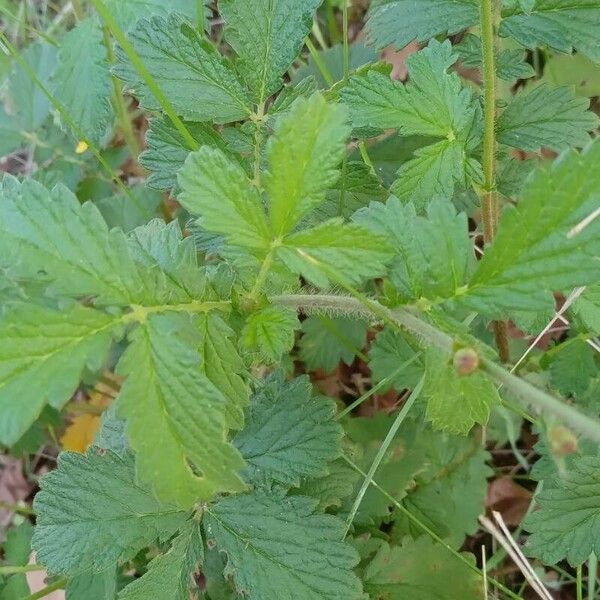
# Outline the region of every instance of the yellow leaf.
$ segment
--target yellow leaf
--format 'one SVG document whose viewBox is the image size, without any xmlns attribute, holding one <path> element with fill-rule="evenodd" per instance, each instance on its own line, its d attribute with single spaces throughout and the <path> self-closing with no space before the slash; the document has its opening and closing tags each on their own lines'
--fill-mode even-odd
<svg viewBox="0 0 600 600">
<path fill-rule="evenodd" d="M 63 435 L 60 440 L 64 449 L 75 452 L 84 453 L 93 441 L 100 424 L 100 417 L 95 415 L 87 414 L 82 414 L 74 417 L 71 424 L 67 427 Z"/>
</svg>

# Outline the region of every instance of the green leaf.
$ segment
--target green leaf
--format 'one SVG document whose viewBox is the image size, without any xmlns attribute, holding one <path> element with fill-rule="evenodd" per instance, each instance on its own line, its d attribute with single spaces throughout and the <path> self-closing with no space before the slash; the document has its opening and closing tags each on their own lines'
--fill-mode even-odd
<svg viewBox="0 0 600 600">
<path fill-rule="evenodd" d="M 112 89 L 106 48 L 104 44 L 102 30 L 94 19 L 86 19 L 82 21 L 63 38 L 60 48 L 58 66 L 52 78 L 52 89 L 56 97 L 92 143 L 99 145 L 114 117 L 111 100 Z"/>
<path fill-rule="evenodd" d="M 220 150 L 206 146 L 189 155 L 178 177 L 182 192 L 179 198 L 183 206 L 193 214 L 200 215 L 200 223 L 202 227 L 212 232 L 225 235 L 232 244 L 254 249 L 264 249 L 268 247 L 272 238 L 263 208 L 259 192 L 250 182 L 241 167 L 233 162 Z M 219 199 L 218 210 L 215 206 L 215 198 Z"/>
<path fill-rule="evenodd" d="M 31 304 L 15 303 L 7 305 L 0 319 L 0 335 L 3 341 L 0 351 L 0 443 L 11 446 L 25 433 L 38 417 L 47 403 L 59 410 L 69 399 L 79 383 L 81 373 L 87 365 L 99 369 L 108 352 L 112 338 L 119 326 L 119 320 L 101 312 L 75 304 L 60 311 Z"/>
<path fill-rule="evenodd" d="M 286 383 L 280 373 L 272 377 L 254 397 L 247 414 L 247 424 L 243 431 L 236 436 L 234 443 L 248 463 L 247 475 L 249 479 L 257 482 L 274 481 L 287 486 L 299 486 L 301 477 L 318 477 L 328 474 L 328 464 L 341 455 L 341 440 L 343 433 L 341 426 L 334 421 L 335 406 L 333 402 L 320 396 L 313 397 L 311 384 L 307 376 L 300 377 Z"/>
<path fill-rule="evenodd" d="M 77 575 L 69 579 L 66 589 L 66 600 L 87 600 L 91 598 L 95 600 L 115 600 L 117 592 L 117 574 L 114 565 L 107 569 L 98 573 L 94 572 L 90 572 Z"/>
<path fill-rule="evenodd" d="M 251 314 L 247 319 L 242 332 L 241 343 L 249 351 L 258 355 L 260 359 L 271 365 L 281 360 L 283 354 L 290 352 L 294 344 L 295 336 L 295 330 L 299 328 L 298 318 L 295 311 L 287 308 L 275 306 L 268 306 Z"/>
<path fill-rule="evenodd" d="M 166 540 L 183 525 L 186 515 L 171 505 L 159 503 L 151 493 L 135 484 L 133 459 L 129 454 L 122 458 L 109 451 L 100 451 L 93 446 L 86 454 L 62 453 L 59 458 L 58 467 L 42 479 L 41 488 L 33 503 L 37 518 L 33 542 L 39 562 L 47 567 L 51 573 L 76 574 L 87 570 L 102 571 L 120 562 L 133 558 L 140 550 L 158 540 Z"/>
<path fill-rule="evenodd" d="M 489 418 L 491 408 L 501 402 L 494 382 L 483 373 L 479 371 L 466 376 L 460 376 L 452 364 L 448 364 L 443 353 L 430 349 L 426 354 L 426 380 L 423 393 L 427 400 L 427 417 L 436 429 L 458 434 L 467 434 L 476 423 L 486 425 Z"/>
<path fill-rule="evenodd" d="M 345 143 L 350 131 L 345 123 L 347 114 L 345 108 L 339 105 L 329 105 L 320 94 L 316 93 L 308 99 L 299 98 L 287 114 L 278 120 L 274 135 L 269 140 L 266 152 L 270 167 L 264 178 L 264 184 L 270 199 L 270 216 L 273 230 L 276 236 L 281 236 L 289 232 L 300 219 L 325 200 L 325 192 L 337 181 L 339 174 L 338 165 L 345 153 Z"/>
<path fill-rule="evenodd" d="M 188 509 L 202 499 L 209 500 L 218 491 L 240 491 L 245 487 L 237 474 L 244 464 L 239 454 L 226 438 L 225 399 L 202 373 L 198 352 L 198 335 L 193 333 L 194 321 L 187 315 L 170 314 L 166 315 L 153 315 L 130 336 L 132 342 L 119 362 L 118 373 L 127 377 L 118 399 L 118 414 L 127 420 L 127 436 L 131 447 L 136 453 L 137 479 L 151 486 L 158 498 Z"/>
<path fill-rule="evenodd" d="M 526 11 L 516 6 L 504 10 L 500 30 L 500 35 L 511 37 L 528 48 L 534 48 L 541 45 L 546 45 L 560 51 L 570 53 L 574 49 L 588 56 L 595 61 L 600 61 L 600 41 L 597 34 L 600 23 L 600 2 L 596 0 L 574 0 L 567 2 L 563 0 L 536 0 L 531 10 Z"/>
<path fill-rule="evenodd" d="M 389 277 L 399 293 L 408 302 L 415 302 L 424 297 L 433 300 L 451 297 L 466 283 L 475 265 L 473 244 L 470 238 L 467 216 L 463 213 L 458 214 L 450 203 L 435 199 L 428 205 L 426 217 L 417 215 L 414 205 L 410 203 L 404 205 L 392 195 L 386 204 L 374 203 L 354 215 L 354 220 L 380 235 L 384 235 L 394 249 L 395 258 L 390 268 Z"/>
<path fill-rule="evenodd" d="M 151 188 L 161 190 L 175 189 L 177 191 L 177 176 L 191 150 L 181 134 L 167 118 L 157 118 L 151 120 L 146 136 L 147 149 L 139 155 L 140 164 L 151 172 L 146 181 L 146 185 Z M 199 146 L 208 145 L 215 146 L 223 150 L 225 146 L 220 136 L 209 124 L 186 121 L 184 124 L 194 139 L 198 142 Z"/>
<path fill-rule="evenodd" d="M 538 152 L 543 146 L 559 152 L 570 146 L 584 147 L 590 140 L 589 132 L 598 126 L 598 118 L 593 112 L 588 111 L 589 103 L 587 99 L 576 96 L 570 88 L 565 87 L 551 88 L 546 85 L 541 85 L 528 92 L 517 94 L 511 101 L 499 117 L 497 124 L 499 142 L 519 149 Z"/>
<path fill-rule="evenodd" d="M 405 135 L 420 135 L 454 139 L 470 128 L 475 112 L 472 93 L 469 89 L 463 87 L 457 73 L 449 73 L 448 69 L 458 60 L 449 41 L 442 43 L 432 40 L 426 48 L 410 56 L 406 61 L 410 77 L 409 83 L 405 85 L 392 80 L 389 76 L 374 70 L 352 78 L 350 84 L 341 90 L 341 99 L 349 106 L 353 127 L 398 128 Z"/>
<path fill-rule="evenodd" d="M 217 123 L 227 123 L 248 117 L 251 112 L 251 105 L 246 91 L 238 80 L 233 68 L 201 34 L 182 18 L 174 14 L 167 19 L 155 16 L 149 20 L 141 19 L 129 33 L 129 40 L 162 91 L 169 99 L 179 116 L 192 121 L 213 121 Z M 122 52 L 118 50 L 119 63 L 114 72 L 131 87 L 139 98 L 144 108 L 151 110 L 160 110 L 160 105 Z"/>
<path fill-rule="evenodd" d="M 128 254 L 125 237 L 120 230 L 109 231 L 98 209 L 90 202 L 81 205 L 75 195 L 62 185 L 55 187 L 51 192 L 35 181 L 27 179 L 20 183 L 14 178 L 5 176 L 0 194 L 0 265 L 7 270 L 7 274 L 16 279 L 47 282 L 49 294 L 76 297 L 93 296 L 97 304 L 127 304 L 139 298 L 142 282 L 135 266 Z"/>
<path fill-rule="evenodd" d="M 600 66 L 581 54 L 570 55 L 559 54 L 551 56 L 545 64 L 543 75 L 540 81 L 553 86 L 569 86 L 579 96 L 588 97 L 588 98 L 600 95 Z"/>
<path fill-rule="evenodd" d="M 225 22 L 225 41 L 232 46 L 240 57 L 236 64 L 239 71 L 253 92 L 257 103 L 261 104 L 283 85 L 282 77 L 287 71 L 302 49 L 306 37 L 311 30 L 315 13 L 322 0 L 235 0 L 222 0 L 219 6 Z"/>
<path fill-rule="evenodd" d="M 121 27 L 126 30 L 133 26 L 142 17 L 148 18 L 155 15 L 164 17 L 168 17 L 170 13 L 177 12 L 185 15 L 193 20 L 197 19 L 198 6 L 206 5 L 207 0 L 200 0 L 200 2 L 191 2 L 188 0 L 104 0 L 104 2 Z"/>
<path fill-rule="evenodd" d="M 157 216 L 159 207 L 163 199 L 162 194 L 155 190 L 151 190 L 144 185 L 137 185 L 129 188 L 130 195 L 119 193 L 94 201 L 109 229 L 120 228 L 127 233 L 136 228 L 145 225 L 151 216 Z"/>
<path fill-rule="evenodd" d="M 414 482 L 405 498 L 400 501 L 407 510 L 455 548 L 462 547 L 466 534 L 474 534 L 478 529 L 478 517 L 484 512 L 489 478 L 494 472 L 485 464 L 489 457 L 477 438 L 469 438 L 444 434 L 420 427 L 412 432 L 413 438 L 407 442 L 413 453 L 420 452 L 425 454 L 421 468 L 415 472 Z M 415 525 L 398 509 L 394 514 L 393 538 L 402 540 L 407 534 L 414 538 L 423 536 L 423 530 Z"/>
<path fill-rule="evenodd" d="M 361 583 L 351 570 L 359 560 L 353 548 L 343 542 L 344 525 L 341 520 L 331 515 L 314 514 L 316 501 L 302 496 L 282 497 L 273 492 L 256 491 L 252 493 L 225 499 L 208 508 L 204 523 L 206 540 L 228 555 L 227 571 L 232 573 L 237 589 L 251 600 L 274 598 L 281 600 L 357 600 L 362 597 Z"/>
<path fill-rule="evenodd" d="M 566 396 L 583 394 L 587 389 L 593 377 L 599 372 L 595 359 L 595 351 L 585 340 L 576 338 L 567 341 L 558 347 L 550 365 L 551 385 L 561 394 Z"/>
<path fill-rule="evenodd" d="M 579 235 L 568 237 L 569 230 L 597 209 L 597 201 L 600 190 L 600 171 L 594 167 L 600 159 L 600 143 L 593 143 L 583 152 L 568 151 L 551 165 L 544 165 L 529 179 L 518 205 L 505 208 L 495 242 L 486 252 L 460 302 L 489 316 L 498 316 L 511 311 L 540 311 L 555 304 L 551 293 L 560 289 L 570 289 L 596 282 L 600 276 L 600 270 L 597 258 L 600 253 L 600 220 L 593 221 Z"/>
<path fill-rule="evenodd" d="M 248 405 L 249 397 L 248 387 L 243 378 L 247 374 L 247 370 L 241 358 L 233 341 L 234 332 L 222 318 L 214 312 L 198 315 L 198 327 L 200 334 L 200 345 L 202 357 L 201 371 L 223 395 L 227 400 L 225 410 L 229 427 L 236 429 L 242 429 L 244 425 L 244 408 Z"/>
<path fill-rule="evenodd" d="M 478 600 L 482 598 L 483 590 L 481 577 L 446 549 L 428 538 L 422 537 L 415 541 L 406 538 L 401 546 L 390 546 L 383 541 L 376 554 L 365 569 L 363 578 L 365 589 L 372 597 L 390 600 L 433 600 L 457 600 Z M 475 567 L 474 556 L 465 554 L 471 564 Z"/>
<path fill-rule="evenodd" d="M 329 278 L 330 271 L 335 271 L 336 275 L 352 283 L 359 283 L 365 280 L 374 278 L 384 273 L 386 269 L 385 265 L 392 258 L 391 249 L 382 236 L 374 235 L 362 225 L 343 223 L 341 219 L 332 219 L 313 228 L 293 233 L 285 238 L 282 246 L 277 249 L 277 254 L 292 271 L 299 273 L 316 284 L 325 287 Z"/>
<path fill-rule="evenodd" d="M 577 299 L 573 305 L 572 310 L 577 316 L 590 333 L 596 334 L 600 334 L 600 284 L 588 286 L 581 296 Z"/>
<path fill-rule="evenodd" d="M 526 547 L 528 555 L 540 558 L 548 565 L 553 565 L 566 559 L 572 566 L 582 565 L 592 552 L 600 554 L 600 527 L 598 521 L 598 514 L 600 510 L 600 457 L 579 457 L 571 463 L 570 468 L 562 474 L 546 479 L 542 491 L 535 497 L 540 508 L 531 514 L 524 522 L 524 526 L 531 534 Z"/>
<path fill-rule="evenodd" d="M 176 538 L 172 541 L 171 546 L 167 552 L 156 557 L 149 563 L 147 572 L 141 577 L 125 587 L 119 594 L 119 600 L 146 600 L 150 598 L 167 598 L 174 600 L 190 600 L 190 590 L 194 584 L 192 575 L 198 563 L 203 560 L 204 551 L 200 526 L 198 521 L 191 518 L 179 532 Z"/>
<path fill-rule="evenodd" d="M 366 345 L 368 324 L 364 322 L 346 317 L 329 317 L 325 315 L 316 315 L 307 317 L 302 323 L 302 330 L 303 334 L 299 342 L 299 355 L 308 370 L 322 369 L 327 373 L 331 372 L 338 366 L 341 361 L 348 365 L 352 363 L 356 355 Z"/>
<path fill-rule="evenodd" d="M 496 58 L 496 72 L 498 77 L 507 81 L 512 81 L 520 79 L 527 79 L 536 76 L 535 69 L 528 63 L 524 61 L 525 50 L 516 48 L 518 49 L 507 49 L 499 51 Z M 460 54 L 460 58 L 463 66 L 473 68 L 481 68 L 483 59 L 483 51 L 481 38 L 472 34 L 466 34 L 460 43 L 453 48 Z M 544 66 L 546 71 L 547 65 Z"/>
<path fill-rule="evenodd" d="M 400 50 L 413 40 L 423 42 L 440 34 L 446 33 L 450 35 L 470 27 L 478 22 L 479 16 L 478 0 L 419 0 L 418 6 L 413 0 L 388 0 L 383 2 L 379 2 L 372 8 L 367 26 L 367 38 L 380 49 L 393 43 Z"/>
<path fill-rule="evenodd" d="M 419 355 L 419 350 L 408 343 L 404 336 L 390 328 L 384 328 L 376 337 L 369 352 L 369 365 L 374 383 L 379 383 L 385 379 L 390 379 L 381 391 L 386 391 L 393 387 L 400 391 L 414 388 L 421 377 L 424 369 L 424 360 Z"/>
</svg>

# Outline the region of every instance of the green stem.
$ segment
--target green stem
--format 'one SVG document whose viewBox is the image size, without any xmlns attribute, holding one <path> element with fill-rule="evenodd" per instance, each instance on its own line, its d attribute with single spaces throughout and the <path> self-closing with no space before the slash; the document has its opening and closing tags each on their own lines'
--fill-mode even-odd
<svg viewBox="0 0 600 600">
<path fill-rule="evenodd" d="M 344 82 L 348 81 L 350 69 L 349 62 L 349 44 L 348 21 L 348 6 L 349 0 L 344 0 L 343 7 L 342 19 L 343 25 L 343 64 Z"/>
<path fill-rule="evenodd" d="M 256 129 L 255 134 L 254 159 L 254 177 L 253 182 L 256 188 L 260 190 L 261 188 L 261 169 L 262 155 L 263 129 L 263 123 L 265 115 L 265 103 L 258 104 L 255 120 Z"/>
<path fill-rule="evenodd" d="M 127 145 L 133 157 L 136 161 L 140 152 L 140 148 L 132 126 L 131 118 L 123 94 L 121 82 L 116 76 L 111 75 L 113 90 L 113 100 L 118 119 L 119 124 Z M 115 64 L 115 56 L 113 46 L 108 27 L 104 25 L 103 30 L 104 43 L 107 51 L 107 56 L 109 64 Z"/>
<path fill-rule="evenodd" d="M 322 76 L 328 86 L 332 86 L 335 82 L 335 81 L 332 75 L 322 59 L 318 51 L 312 42 L 309 37 L 307 37 L 305 43 L 314 62 Z"/>
<path fill-rule="evenodd" d="M 41 590 L 27 597 L 25 600 L 38 600 L 44 598 L 53 592 L 62 589 L 64 589 L 67 584 L 67 578 L 61 578 L 54 582 L 55 583 L 50 584 Z"/>
<path fill-rule="evenodd" d="M 32 516 L 36 514 L 31 508 L 24 506 L 3 501 L 0 501 L 0 508 L 23 515 Z"/>
<path fill-rule="evenodd" d="M 579 565 L 576 569 L 576 594 L 577 600 L 583 600 L 583 584 L 582 565 Z"/>
<path fill-rule="evenodd" d="M 596 594 L 597 571 L 598 569 L 598 561 L 595 554 L 593 552 L 588 559 L 588 600 L 595 600 Z"/>
<path fill-rule="evenodd" d="M 37 571 L 45 570 L 45 566 L 35 564 L 34 565 L 12 566 L 4 566 L 0 567 L 0 575 L 6 575 L 19 574 Z"/>
<path fill-rule="evenodd" d="M 102 0 L 91 0 L 100 16 L 109 28 L 136 70 L 150 90 L 163 109 L 165 113 L 182 136 L 190 150 L 194 151 L 199 148 L 199 144 L 191 134 L 183 122 L 179 117 L 175 109 L 153 77 L 141 58 L 132 45 L 112 14 Z"/>
<path fill-rule="evenodd" d="M 275 246 L 273 246 L 265 257 L 254 285 L 248 297 L 249 301 L 256 302 L 265 284 L 271 267 L 273 262 L 275 251 Z"/>
<path fill-rule="evenodd" d="M 481 199 L 485 246 L 492 244 L 496 236 L 499 219 L 499 211 L 497 194 L 495 188 L 496 150 L 496 73 L 495 58 L 496 48 L 495 25 L 495 15 L 497 0 L 481 0 L 480 9 L 480 20 L 483 51 L 484 118 L 483 163 L 484 184 Z M 510 356 L 507 327 L 506 322 L 493 322 L 496 343 L 502 362 L 509 362 Z"/>
<path fill-rule="evenodd" d="M 324 312 L 335 312 L 369 318 L 374 316 L 398 330 L 407 330 L 423 343 L 437 348 L 448 355 L 452 353 L 455 346 L 454 339 L 446 333 L 439 330 L 402 308 L 392 310 L 369 298 L 348 286 L 355 298 L 331 295 L 284 295 L 271 297 L 271 302 L 305 311 Z M 540 412 L 551 414 L 579 434 L 593 441 L 600 443 L 600 422 L 579 412 L 575 408 L 556 398 L 506 370 L 501 366 L 482 356 L 481 366 L 496 383 L 505 387 L 516 398 Z"/>
<path fill-rule="evenodd" d="M 203 33 L 206 29 L 205 14 L 205 4 L 204 0 L 196 0 L 197 10 L 197 26 L 199 31 Z"/>
<path fill-rule="evenodd" d="M 367 490 L 372 483 L 374 476 L 397 433 L 402 423 L 408 414 L 414 403 L 421 393 L 425 380 L 424 375 L 413 390 L 396 417 L 380 447 L 365 477 L 349 513 L 346 523 L 346 528 L 343 538 L 346 537 L 350 529 Z"/>
</svg>

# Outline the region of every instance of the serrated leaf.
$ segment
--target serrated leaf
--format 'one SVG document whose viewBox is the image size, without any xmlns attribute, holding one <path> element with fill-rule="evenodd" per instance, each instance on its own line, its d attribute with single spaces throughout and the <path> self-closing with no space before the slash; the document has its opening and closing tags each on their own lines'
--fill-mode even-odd
<svg viewBox="0 0 600 600">
<path fill-rule="evenodd" d="M 423 468 L 414 476 L 414 484 L 406 496 L 401 502 L 407 510 L 455 548 L 461 548 L 466 534 L 474 534 L 478 528 L 478 517 L 484 512 L 488 485 L 487 479 L 494 473 L 486 464 L 490 455 L 482 448 L 480 440 L 444 434 L 426 429 L 417 428 L 409 442 L 412 451 L 416 452 L 420 450 L 425 453 Z M 393 534 L 395 539 L 403 539 L 407 534 L 415 538 L 423 535 L 423 530 L 415 525 L 401 511 L 395 511 Z"/>
<path fill-rule="evenodd" d="M 146 600 L 150 598 L 167 598 L 174 600 L 190 600 L 190 590 L 194 584 L 192 575 L 198 563 L 203 560 L 204 551 L 199 521 L 192 519 L 186 523 L 172 542 L 171 546 L 167 552 L 156 557 L 149 563 L 147 572 L 140 578 L 127 585 L 118 595 L 119 600 Z"/>
<path fill-rule="evenodd" d="M 336 275 L 352 283 L 359 283 L 367 279 L 371 279 L 386 272 L 385 266 L 392 256 L 391 248 L 382 237 L 372 233 L 361 225 L 343 223 L 341 219 L 332 219 L 313 228 L 293 233 L 285 238 L 282 246 L 277 249 L 277 255 L 289 269 L 302 275 L 316 284 L 325 287 L 329 278 L 329 271 L 335 271 Z"/>
<path fill-rule="evenodd" d="M 466 376 L 460 376 L 452 364 L 448 364 L 443 353 L 430 349 L 426 354 L 426 378 L 423 394 L 427 399 L 427 406 L 426 415 L 436 429 L 458 434 L 467 434 L 476 423 L 486 425 L 489 418 L 491 408 L 501 402 L 494 382 L 483 373 L 479 371 Z"/>
<path fill-rule="evenodd" d="M 595 357 L 595 350 L 582 339 L 572 339 L 562 344 L 556 349 L 557 353 L 553 358 L 550 366 L 551 384 L 559 393 L 566 396 L 583 394 L 588 387 L 591 380 L 598 372 Z"/>
<path fill-rule="evenodd" d="M 600 253 L 600 220 L 593 221 L 578 235 L 569 238 L 568 231 L 596 209 L 600 190 L 600 170 L 595 168 L 600 158 L 600 143 L 593 143 L 583 152 L 568 151 L 551 165 L 543 166 L 528 180 L 519 203 L 504 210 L 496 241 L 486 252 L 460 302 L 489 316 L 497 316 L 510 311 L 539 311 L 554 305 L 552 292 L 558 289 L 570 289 L 596 282 L 600 274 L 597 257 Z"/>
<path fill-rule="evenodd" d="M 122 28 L 127 30 L 134 25 L 142 17 L 148 18 L 154 15 L 168 17 L 170 13 L 177 12 L 186 15 L 192 20 L 197 20 L 199 7 L 207 4 L 207 0 L 202 0 L 190 3 L 189 0 L 104 0 L 107 7 Z"/>
<path fill-rule="evenodd" d="M 412 202 L 404 205 L 392 195 L 385 204 L 375 203 L 355 214 L 353 219 L 378 234 L 384 235 L 395 251 L 395 257 L 389 271 L 389 278 L 401 296 L 411 303 L 424 297 L 431 299 L 452 297 L 466 282 L 475 265 L 473 246 L 469 233 L 467 216 L 463 213 L 458 214 L 450 203 L 440 200 L 434 200 L 428 205 L 426 217 L 418 215 Z"/>
<path fill-rule="evenodd" d="M 220 316 L 214 313 L 198 315 L 198 329 L 200 333 L 200 345 L 202 356 L 201 371 L 223 395 L 227 400 L 225 411 L 229 427 L 236 429 L 242 429 L 244 424 L 244 417 L 243 412 L 249 401 L 249 394 L 248 387 L 243 378 L 247 370 L 241 358 L 233 341 L 234 332 Z"/>
<path fill-rule="evenodd" d="M 47 283 L 50 295 L 77 297 L 93 296 L 97 304 L 128 304 L 140 298 L 142 282 L 133 262 L 128 255 L 125 237 L 120 230 L 109 231 L 98 209 L 90 202 L 81 205 L 73 193 L 61 184 L 50 191 L 29 178 L 22 183 L 11 177 L 5 177 L 0 192 L 0 263 L 10 277 L 21 280 Z"/>
<path fill-rule="evenodd" d="M 379 48 L 392 44 L 400 50 L 413 40 L 423 42 L 439 34 L 446 33 L 450 35 L 470 27 L 478 22 L 479 16 L 478 0 L 412 0 L 393 0 L 378 3 L 371 11 L 369 20 L 367 24 L 367 34 L 368 40 Z"/>
<path fill-rule="evenodd" d="M 572 310 L 578 317 L 591 334 L 600 334 L 600 285 L 590 285 L 573 304 Z"/>
<path fill-rule="evenodd" d="M 546 85 L 541 85 L 528 92 L 517 94 L 500 115 L 497 124 L 499 142 L 519 149 L 538 152 L 543 146 L 559 152 L 571 146 L 583 147 L 591 140 L 588 132 L 598 127 L 598 117 L 588 109 L 590 104 L 587 99 L 576 96 L 570 88 L 565 87 L 551 88 Z"/>
<path fill-rule="evenodd" d="M 344 526 L 341 520 L 331 515 L 314 514 L 316 501 L 302 496 L 282 497 L 272 492 L 257 491 L 252 494 L 247 494 L 222 500 L 208 509 L 204 523 L 206 539 L 228 556 L 227 572 L 232 573 L 237 589 L 251 600 L 261 600 L 273 598 L 280 600 L 357 600 L 362 597 L 361 583 L 351 570 L 358 563 L 358 555 L 350 546 L 342 542 Z"/>
<path fill-rule="evenodd" d="M 399 333 L 389 328 L 385 329 L 377 334 L 369 352 L 369 366 L 375 383 L 379 383 L 388 378 L 388 383 L 381 389 L 385 391 L 393 387 L 400 391 L 414 388 L 421 377 L 424 369 L 424 360 L 419 355 L 419 350 L 415 348 Z"/>
<path fill-rule="evenodd" d="M 283 354 L 292 350 L 295 338 L 295 330 L 299 328 L 298 318 L 296 312 L 288 308 L 275 306 L 268 306 L 260 310 L 252 313 L 247 319 L 241 334 L 241 344 L 249 351 L 256 354 L 263 360 L 269 364 L 275 363 L 281 360 Z"/>
<path fill-rule="evenodd" d="M 282 78 L 298 55 L 311 28 L 315 11 L 323 0 L 243 0 L 222 0 L 219 7 L 225 22 L 225 39 L 234 49 L 240 57 L 237 63 L 237 68 L 248 85 L 253 91 L 257 103 L 261 104 L 282 86 Z"/>
<path fill-rule="evenodd" d="M 203 499 L 208 501 L 218 491 L 240 491 L 245 488 L 237 473 L 244 464 L 239 454 L 226 438 L 225 399 L 200 370 L 200 358 L 196 350 L 198 339 L 193 333 L 194 322 L 187 314 L 151 315 L 131 336 L 131 343 L 118 364 L 118 374 L 128 376 L 117 400 L 118 414 L 127 420 L 127 436 L 131 447 L 136 453 L 137 479 L 150 485 L 160 499 L 188 508 Z"/>
<path fill-rule="evenodd" d="M 430 600 L 434 599 L 439 600 L 478 600 L 482 598 L 483 590 L 482 579 L 471 569 L 442 546 L 434 543 L 430 538 L 422 537 L 415 541 L 406 538 L 401 546 L 390 546 L 383 541 L 377 553 L 365 568 L 364 577 L 365 590 L 374 598 L 390 600 Z M 475 566 L 474 556 L 464 554 L 472 565 Z"/>
<path fill-rule="evenodd" d="M 258 191 L 250 182 L 241 167 L 233 162 L 219 149 L 206 146 L 189 155 L 177 179 L 182 191 L 179 198 L 183 206 L 195 215 L 200 215 L 200 225 L 209 231 L 223 235 L 233 244 L 253 249 L 264 249 L 268 247 L 272 238 Z M 215 198 L 219 199 L 219 208 L 215 210 Z"/>
<path fill-rule="evenodd" d="M 366 343 L 368 325 L 363 321 L 359 321 L 346 317 L 329 317 L 325 315 L 317 315 L 306 318 L 302 323 L 302 330 L 303 334 L 299 342 L 299 355 L 308 370 L 322 369 L 327 373 L 332 372 L 342 360 L 347 366 L 352 363 L 357 353 L 359 353 Z"/>
<path fill-rule="evenodd" d="M 91 142 L 99 145 L 114 117 L 111 100 L 112 88 L 106 47 L 103 42 L 102 30 L 96 21 L 90 18 L 79 22 L 76 27 L 66 34 L 60 46 L 58 66 L 52 78 L 52 88 L 55 95 Z"/>
<path fill-rule="evenodd" d="M 345 152 L 345 143 L 350 131 L 346 124 L 346 110 L 343 106 L 327 104 L 322 95 L 316 93 L 308 99 L 299 98 L 287 114 L 278 120 L 274 135 L 270 138 L 266 152 L 269 163 L 269 169 L 264 177 L 265 188 L 269 195 L 270 219 L 275 236 L 281 236 L 289 232 L 300 219 L 325 200 L 325 192 L 337 181 L 339 174 L 338 166 Z"/>
<path fill-rule="evenodd" d="M 151 172 L 146 181 L 147 186 L 154 189 L 165 190 L 176 188 L 177 184 L 177 176 L 187 157 L 190 153 L 190 149 L 180 133 L 167 118 L 157 118 L 151 120 L 146 136 L 147 149 L 142 152 L 139 157 L 140 164 Z M 225 146 L 220 136 L 209 124 L 186 121 L 184 125 L 199 145 L 210 145 L 215 146 L 223 150 Z"/>
<path fill-rule="evenodd" d="M 535 497 L 540 508 L 528 516 L 523 525 L 531 534 L 526 546 L 527 555 L 541 558 L 545 564 L 553 565 L 565 559 L 573 566 L 581 565 L 592 552 L 600 554 L 600 529 L 597 516 L 600 509 L 600 457 L 580 457 L 571 462 L 570 468 L 563 473 L 545 480 L 543 488 Z"/>
<path fill-rule="evenodd" d="M 129 33 L 129 40 L 160 88 L 180 116 L 191 121 L 212 121 L 216 123 L 227 123 L 248 117 L 251 112 L 251 104 L 246 91 L 238 80 L 233 68 L 201 34 L 177 14 L 171 14 L 167 19 L 156 17 L 141 19 Z M 144 107 L 149 110 L 160 110 L 160 105 L 120 48 L 117 53 L 120 63 L 115 69 L 115 73 L 133 89 Z"/>
<path fill-rule="evenodd" d="M 574 0 L 567 2 L 563 0 L 537 0 L 529 10 L 516 6 L 504 10 L 500 28 L 500 35 L 514 38 L 520 43 L 529 48 L 534 48 L 540 45 L 547 45 L 557 50 L 570 53 L 574 48 L 596 61 L 600 61 L 600 43 L 597 33 L 600 22 L 600 2 L 596 0 Z"/>
<path fill-rule="evenodd" d="M 134 483 L 134 459 L 128 454 L 122 458 L 109 451 L 101 451 L 93 447 L 86 454 L 64 453 L 60 455 L 57 468 L 42 479 L 41 488 L 34 501 L 34 507 L 37 517 L 33 543 L 39 561 L 53 573 L 72 574 L 88 571 L 99 572 L 134 557 L 139 550 L 159 539 L 166 540 L 184 524 L 186 514 L 172 505 L 159 503 L 150 492 Z"/>
<path fill-rule="evenodd" d="M 67 402 L 79 383 L 81 373 L 86 365 L 100 366 L 108 352 L 113 336 L 119 329 L 119 319 L 95 310 L 77 305 L 65 307 L 60 311 L 31 304 L 13 303 L 6 307 L 0 319 L 0 335 L 3 341 L 0 352 L 0 443 L 11 446 L 25 433 L 38 417 L 47 403 L 56 408 L 61 408 Z"/>
<path fill-rule="evenodd" d="M 319 396 L 313 397 L 311 383 L 306 375 L 285 383 L 282 374 L 277 374 L 254 396 L 247 414 L 247 423 L 243 431 L 236 436 L 234 443 L 249 465 L 246 472 L 249 479 L 257 482 L 274 481 L 287 486 L 298 486 L 302 477 L 317 477 L 327 475 L 329 463 L 341 455 L 342 428 L 332 419 L 336 408 L 332 401 Z"/>
<path fill-rule="evenodd" d="M 496 59 L 496 73 L 499 78 L 508 81 L 513 81 L 519 79 L 527 79 L 536 76 L 535 69 L 528 63 L 524 59 L 525 50 L 516 48 L 518 49 L 505 49 L 498 52 Z M 481 38 L 472 34 L 466 34 L 460 44 L 454 46 L 455 50 L 459 52 L 462 64 L 466 67 L 477 68 L 482 68 L 483 52 Z"/>
<path fill-rule="evenodd" d="M 442 43 L 433 40 L 426 48 L 410 56 L 406 61 L 410 77 L 409 83 L 404 85 L 377 71 L 371 70 L 366 73 L 352 78 L 350 84 L 341 90 L 341 99 L 349 106 L 353 127 L 398 128 L 405 135 L 420 135 L 454 139 L 470 127 L 475 111 L 471 90 L 463 88 L 458 74 L 447 71 L 458 60 L 449 41 Z"/>
</svg>

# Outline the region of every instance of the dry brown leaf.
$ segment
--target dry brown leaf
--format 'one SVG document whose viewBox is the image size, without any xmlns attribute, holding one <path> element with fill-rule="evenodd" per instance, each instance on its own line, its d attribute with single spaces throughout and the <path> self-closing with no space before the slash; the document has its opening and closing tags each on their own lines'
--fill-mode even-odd
<svg viewBox="0 0 600 600">
<path fill-rule="evenodd" d="M 489 510 L 500 512 L 506 524 L 510 526 L 515 526 L 519 525 L 526 513 L 530 504 L 532 495 L 530 491 L 517 484 L 510 477 L 502 477 L 491 482 L 488 488 L 488 494 L 486 504 Z"/>
</svg>

